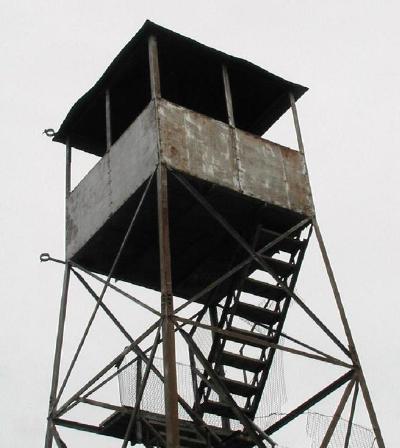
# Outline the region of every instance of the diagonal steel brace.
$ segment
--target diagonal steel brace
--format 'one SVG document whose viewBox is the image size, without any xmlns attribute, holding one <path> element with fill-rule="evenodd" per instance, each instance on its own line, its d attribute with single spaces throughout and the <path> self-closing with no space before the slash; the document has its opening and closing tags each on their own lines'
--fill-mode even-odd
<svg viewBox="0 0 400 448">
<path fill-rule="evenodd" d="M 285 283 L 277 277 L 273 270 L 251 247 L 231 225 L 226 220 L 222 215 L 218 213 L 215 209 L 188 181 L 175 171 L 171 172 L 178 180 L 193 196 L 227 231 L 250 255 L 261 267 L 273 277 L 277 283 L 309 316 L 327 335 L 348 357 L 352 358 L 350 351 L 343 344 L 311 310 L 293 291 L 291 291 Z"/>
</svg>

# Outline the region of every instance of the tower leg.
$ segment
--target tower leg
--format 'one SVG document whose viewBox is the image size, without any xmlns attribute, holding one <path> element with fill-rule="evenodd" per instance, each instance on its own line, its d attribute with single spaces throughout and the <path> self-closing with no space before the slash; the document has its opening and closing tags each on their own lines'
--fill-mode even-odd
<svg viewBox="0 0 400 448">
<path fill-rule="evenodd" d="M 157 179 L 158 211 L 159 240 L 160 256 L 161 299 L 163 348 L 164 377 L 165 377 L 164 389 L 166 420 L 166 436 L 167 448 L 175 448 L 179 447 L 179 432 L 178 409 L 177 384 L 176 372 L 175 339 L 173 316 L 173 301 L 171 271 L 171 261 L 169 231 L 167 169 L 162 163 L 158 165 Z"/>
<path fill-rule="evenodd" d="M 57 335 L 53 367 L 51 388 L 49 402 L 48 420 L 45 441 L 45 448 L 51 448 L 53 440 L 52 419 L 53 409 L 56 405 L 57 393 L 59 379 L 59 375 L 65 323 L 67 304 L 68 293 L 71 269 L 70 263 L 66 262 L 64 272 L 63 284 L 60 307 L 59 316 Z M 70 143 L 68 139 L 66 146 L 65 161 L 65 199 L 67 200 L 71 190 L 71 175 L 72 153 Z M 67 211 L 65 211 L 66 215 L 67 218 Z"/>
<path fill-rule="evenodd" d="M 66 313 L 68 292 L 70 276 L 70 267 L 69 263 L 66 263 L 65 267 L 63 283 L 63 287 L 60 306 L 58 326 L 57 337 L 54 357 L 52 379 L 49 403 L 49 408 L 48 419 L 45 442 L 45 448 L 51 448 L 53 439 L 52 420 L 53 406 L 56 398 L 59 379 L 59 375 L 64 332 Z"/>
<path fill-rule="evenodd" d="M 360 362 L 350 327 L 346 315 L 341 297 L 330 262 L 328 255 L 320 230 L 315 214 L 313 220 L 313 224 L 321 253 L 337 306 L 344 329 L 348 343 L 349 349 L 353 363 L 358 369 L 358 377 L 359 383 L 364 399 L 369 416 L 376 438 L 378 448 L 385 448 L 385 446 L 381 431 L 369 391 Z M 294 97 L 291 93 L 289 96 L 300 153 L 304 154 L 304 146 L 301 134 L 299 121 Z M 305 161 L 305 169 L 308 177 L 307 165 Z"/>
<path fill-rule="evenodd" d="M 350 327 L 346 315 L 341 297 L 330 262 L 327 252 L 316 218 L 313 219 L 313 220 L 317 238 L 327 273 L 333 292 L 336 303 L 348 342 L 350 352 L 351 352 L 353 362 L 358 369 L 358 377 L 360 386 L 366 406 L 376 439 L 378 448 L 385 448 L 385 444 L 382 435 L 380 427 L 365 378 L 359 359 Z"/>
</svg>

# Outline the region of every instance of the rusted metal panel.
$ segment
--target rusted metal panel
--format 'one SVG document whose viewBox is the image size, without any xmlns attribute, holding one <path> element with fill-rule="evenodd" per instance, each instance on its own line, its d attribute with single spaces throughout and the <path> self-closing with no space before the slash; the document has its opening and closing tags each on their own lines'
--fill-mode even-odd
<svg viewBox="0 0 400 448">
<path fill-rule="evenodd" d="M 305 162 L 304 155 L 296 151 L 285 149 L 281 151 L 288 184 L 288 198 L 293 210 L 302 211 L 310 216 L 314 214 L 314 210 L 312 196 Z"/>
<path fill-rule="evenodd" d="M 173 168 L 191 175 L 231 189 L 262 201 L 304 214 L 308 216 L 313 214 L 311 195 L 304 162 L 304 156 L 298 152 L 271 142 L 243 131 L 235 130 L 233 135 L 230 127 L 226 124 L 162 100 L 159 104 L 161 155 L 162 160 Z"/>
<path fill-rule="evenodd" d="M 240 185 L 244 194 L 263 200 L 269 203 L 307 215 L 312 215 L 312 206 L 310 188 L 306 173 L 303 155 L 298 152 L 242 131 L 236 130 L 238 149 L 238 155 L 240 162 Z"/>
<path fill-rule="evenodd" d="M 81 248 L 132 195 L 154 171 L 158 162 L 157 139 L 154 104 L 152 102 L 112 146 L 107 154 L 97 163 L 72 192 L 67 199 L 67 258 L 72 257 Z"/>
<path fill-rule="evenodd" d="M 159 104 L 160 133 L 162 160 L 170 166 L 191 175 L 235 190 L 239 189 L 237 174 L 235 167 L 234 152 L 231 143 L 231 138 L 228 125 L 163 100 Z"/>
</svg>

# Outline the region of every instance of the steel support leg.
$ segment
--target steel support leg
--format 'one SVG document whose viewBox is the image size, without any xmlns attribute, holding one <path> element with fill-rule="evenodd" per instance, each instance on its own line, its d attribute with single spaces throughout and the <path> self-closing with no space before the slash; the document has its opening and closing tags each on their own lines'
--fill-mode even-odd
<svg viewBox="0 0 400 448">
<path fill-rule="evenodd" d="M 347 318 L 339 290 L 335 278 L 324 242 L 316 219 L 313 220 L 316 235 L 322 255 L 331 286 L 333 291 L 336 303 L 348 342 L 349 347 L 352 357 L 353 362 L 358 368 L 358 377 L 360 386 L 372 426 L 376 437 L 378 448 L 385 448 L 385 445 L 376 414 L 369 391 L 364 375 L 359 359 L 350 327 Z"/>
<path fill-rule="evenodd" d="M 49 412 L 48 419 L 45 442 L 45 448 L 52 448 L 53 434 L 52 425 L 53 427 L 52 418 L 53 410 L 57 394 L 57 389 L 58 387 L 62 348 L 63 342 L 65 322 L 67 305 L 67 301 L 71 269 L 69 264 L 66 262 L 64 273 L 63 286 L 60 306 L 58 327 L 55 351 L 53 366 L 52 380 L 49 403 Z"/>
<path fill-rule="evenodd" d="M 359 370 L 358 374 L 360 387 L 363 394 L 364 399 L 373 429 L 377 440 L 378 448 L 385 448 L 385 446 L 380 428 L 372 401 L 362 368 L 361 367 L 351 331 L 345 312 L 341 297 L 333 272 L 324 242 L 315 215 L 313 219 L 313 224 L 320 249 L 335 299 L 346 335 L 353 363 L 358 366 Z M 289 98 L 293 116 L 296 133 L 300 152 L 304 157 L 305 172 L 308 178 L 308 172 L 303 142 L 301 133 L 299 120 L 294 96 L 290 93 Z"/>
<path fill-rule="evenodd" d="M 175 335 L 173 317 L 173 301 L 171 271 L 171 260 L 169 234 L 168 198 L 167 169 L 163 164 L 159 164 L 158 168 L 157 177 L 158 213 L 159 237 L 160 259 L 161 297 L 161 309 L 163 317 L 162 329 L 163 343 L 163 360 L 165 381 L 164 386 L 166 421 L 166 434 L 167 448 L 175 448 L 179 447 L 179 432 L 178 409 L 177 383 L 176 372 L 175 345 Z"/>
</svg>

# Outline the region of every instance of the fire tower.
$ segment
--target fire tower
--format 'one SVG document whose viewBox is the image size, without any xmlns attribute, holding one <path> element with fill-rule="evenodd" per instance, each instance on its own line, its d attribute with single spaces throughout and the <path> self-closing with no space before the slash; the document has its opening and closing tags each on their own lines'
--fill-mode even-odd
<svg viewBox="0 0 400 448">
<path fill-rule="evenodd" d="M 148 21 L 114 60 L 96 84 L 72 107 L 53 140 L 66 144 L 66 261 L 42 254 L 41 259 L 62 262 L 65 266 L 45 447 L 66 446 L 57 428 L 63 426 L 121 439 L 122 446 L 141 444 L 147 447 L 275 447 L 274 434 L 324 398 L 343 386 L 343 394 L 320 446 L 327 447 L 344 408 L 353 392 L 353 405 L 361 389 L 379 448 L 385 447 L 322 237 L 316 219 L 295 103 L 308 89 L 276 76 L 259 67 L 200 44 Z M 262 401 L 269 400 L 268 391 L 274 359 L 281 350 L 344 368 L 344 374 L 291 411 L 262 427 L 257 417 Z M 314 231 L 319 244 L 348 341 L 340 341 L 294 291 L 310 237 Z M 64 401 L 62 394 L 99 308 L 107 314 L 128 341 L 126 347 L 74 395 Z M 74 273 L 97 303 L 63 381 L 59 375 L 69 280 Z M 324 353 L 284 333 L 290 303 L 296 303 L 332 341 L 344 355 L 341 359 Z M 102 300 L 108 289 L 114 289 L 157 318 L 142 336 L 123 326 Z M 260 137 L 288 110 L 292 109 L 299 150 L 287 148 Z M 71 148 L 100 156 L 98 163 L 71 192 Z M 91 393 L 118 375 L 121 387 L 128 390 L 119 407 L 90 398 Z M 107 419 L 94 425 L 68 419 L 68 412 L 82 403 L 111 410 Z M 161 295 L 160 307 L 154 307 L 110 282 L 116 279 L 156 291 Z M 179 366 L 176 362 L 176 337 L 186 344 L 190 392 L 180 390 Z M 158 411 L 144 404 L 145 388 L 152 378 L 161 383 L 165 401 Z M 102 283 L 102 292 L 97 295 L 84 278 L 86 274 Z M 344 448 L 349 447 L 354 409 L 352 405 Z M 299 344 L 297 349 L 282 345 L 283 336 Z M 208 345 L 200 343 L 199 331 L 210 339 Z M 174 305 L 174 296 L 186 300 L 181 306 Z M 157 350 L 162 350 L 162 361 L 157 362 Z M 184 312 L 195 308 L 193 315 Z"/>
</svg>

